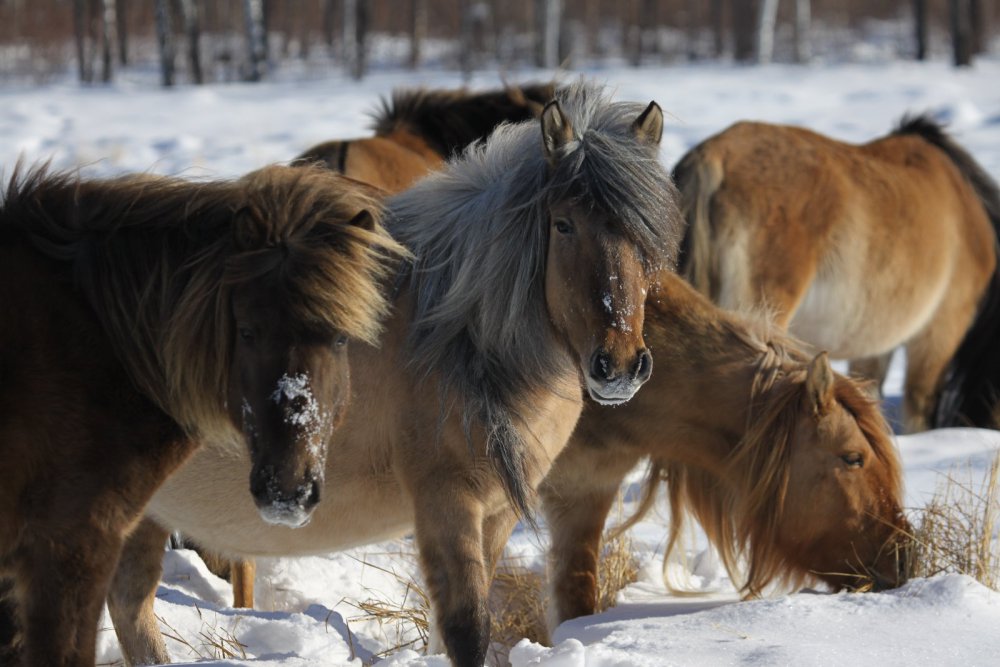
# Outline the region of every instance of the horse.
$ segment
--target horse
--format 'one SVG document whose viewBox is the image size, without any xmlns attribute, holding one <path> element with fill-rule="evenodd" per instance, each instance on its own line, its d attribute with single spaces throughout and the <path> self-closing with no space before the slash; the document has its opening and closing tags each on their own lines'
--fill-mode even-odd
<svg viewBox="0 0 1000 667">
<path fill-rule="evenodd" d="M 18 165 L 5 189 L 0 210 L 0 466 L 0 590 L 7 591 L 0 622 L 8 661 L 18 654 L 25 665 L 93 665 L 98 618 L 126 535 L 141 519 L 145 505 L 163 480 L 190 455 L 199 439 L 208 438 L 246 454 L 252 463 L 240 486 L 260 518 L 280 526 L 306 522 L 322 491 L 327 438 L 344 413 L 349 396 L 346 342 L 375 340 L 389 305 L 380 287 L 400 246 L 381 228 L 381 204 L 363 187 L 320 169 L 265 168 L 233 181 L 190 182 L 151 174 L 96 181 Z M 22 636 L 17 649 L 9 644 L 15 625 Z"/>
<path fill-rule="evenodd" d="M 308 149 L 294 159 L 292 165 L 319 163 L 337 172 L 376 186 L 389 193 L 401 192 L 432 171 L 441 168 L 446 160 L 457 155 L 469 145 L 485 138 L 502 122 L 521 122 L 538 117 L 544 105 L 555 97 L 555 84 L 539 83 L 480 92 L 446 89 L 394 90 L 390 99 L 383 98 L 379 107 L 373 114 L 374 137 L 323 142 Z"/>
<path fill-rule="evenodd" d="M 997 273 L 997 239 L 1000 226 L 1000 197 L 990 176 L 934 120 L 921 116 L 904 119 L 890 135 L 861 145 L 846 144 L 802 128 L 747 122 L 738 123 L 692 148 L 673 170 L 689 229 L 682 244 L 681 271 L 705 294 L 724 308 L 770 308 L 777 323 L 798 338 L 839 358 L 852 360 L 851 371 L 882 381 L 893 348 L 905 346 L 907 354 L 904 406 L 905 430 L 918 431 L 942 422 L 937 405 L 944 376 L 953 377 L 950 404 L 963 411 L 962 385 L 992 405 L 1000 387 L 1000 370 L 987 383 L 946 368 L 961 345 L 984 348 L 960 358 L 981 368 L 987 354 L 1000 360 L 1000 353 L 992 343 L 1000 333 L 1000 302 Z"/>
<path fill-rule="evenodd" d="M 537 485 L 570 435 L 582 407 L 584 389 L 593 399 L 615 405 L 630 399 L 651 374 L 652 360 L 642 337 L 645 296 L 657 272 L 672 265 L 682 222 L 669 175 L 657 159 L 663 116 L 658 106 L 609 101 L 603 88 L 581 81 L 565 88 L 536 121 L 500 126 L 491 137 L 387 203 L 390 232 L 417 258 L 398 276 L 395 307 L 379 346 L 352 346 L 353 407 L 331 438 L 327 472 L 328 491 L 309 524 L 294 531 L 261 523 L 235 487 L 247 465 L 246 456 L 206 443 L 187 466 L 169 479 L 151 501 L 146 519 L 127 545 L 108 602 L 126 659 L 132 664 L 169 660 L 152 609 L 167 530 L 178 529 L 205 548 L 227 557 L 322 554 L 413 532 L 434 613 L 431 650 L 442 650 L 460 667 L 482 666 L 489 641 L 488 588 L 498 557 L 519 516 L 530 520 Z"/>
<path fill-rule="evenodd" d="M 627 404 L 611 410 L 589 401 L 568 445 L 559 455 L 539 491 L 550 535 L 550 630 L 564 620 L 597 612 L 598 563 L 605 520 L 626 475 L 646 456 L 652 461 L 637 512 L 619 530 L 634 524 L 653 505 L 660 482 L 667 483 L 671 517 L 665 560 L 675 548 L 687 515 L 697 518 L 735 583 L 742 580 L 742 592 L 753 597 L 772 583 L 795 585 L 816 578 L 835 588 L 891 587 L 903 583 L 909 527 L 902 512 L 901 467 L 886 423 L 863 383 L 832 372 L 826 352 L 811 357 L 766 319 L 748 319 L 715 306 L 679 276 L 664 274 L 646 304 L 645 337 L 658 362 L 671 372 L 655 374 L 644 389 Z M 742 558 L 748 563 L 745 578 L 740 574 Z"/>
</svg>

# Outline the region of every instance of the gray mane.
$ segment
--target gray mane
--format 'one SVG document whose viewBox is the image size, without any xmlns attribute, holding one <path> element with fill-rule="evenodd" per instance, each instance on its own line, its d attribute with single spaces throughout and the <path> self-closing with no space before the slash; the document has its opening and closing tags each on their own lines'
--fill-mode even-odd
<svg viewBox="0 0 1000 667">
<path fill-rule="evenodd" d="M 675 204 L 676 191 L 657 157 L 658 147 L 637 142 L 631 125 L 644 109 L 644 105 L 609 102 L 603 88 L 579 82 L 556 93 L 577 140 L 569 145 L 553 169 L 545 157 L 539 120 L 499 126 L 485 143 L 474 144 L 442 170 L 389 200 L 389 231 L 416 255 L 407 275 L 415 300 L 415 316 L 410 335 L 412 362 L 419 370 L 443 374 L 442 394 L 453 392 L 462 399 L 467 434 L 477 419 L 486 430 L 488 448 L 510 498 L 523 517 L 529 514 L 531 493 L 524 476 L 527 448 L 513 424 L 532 390 L 548 387 L 565 372 L 565 354 L 549 323 L 544 292 L 544 277 L 549 223 L 547 211 L 551 203 L 565 197 L 613 214 L 620 232 L 636 244 L 650 272 L 674 264 L 681 217 Z"/>
</svg>

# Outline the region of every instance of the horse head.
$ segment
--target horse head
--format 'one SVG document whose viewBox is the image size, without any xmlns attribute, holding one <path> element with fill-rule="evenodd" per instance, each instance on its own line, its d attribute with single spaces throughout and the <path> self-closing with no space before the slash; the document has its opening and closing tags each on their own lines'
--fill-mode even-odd
<svg viewBox="0 0 1000 667">
<path fill-rule="evenodd" d="M 592 189 L 571 185 L 556 188 L 548 206 L 549 220 L 545 291 L 550 320 L 578 357 L 584 383 L 591 397 L 601 404 L 612 405 L 627 402 L 651 375 L 654 360 L 643 339 L 644 306 L 650 281 L 650 267 L 641 247 L 623 228 L 619 211 L 610 209 L 597 200 Z M 582 171 L 588 167 L 576 157 L 578 139 L 569 116 L 563 112 L 558 101 L 551 101 L 541 114 L 543 144 L 553 177 L 557 182 L 562 172 Z M 653 102 L 632 122 L 631 131 L 636 142 L 655 151 L 662 133 L 663 119 L 659 106 Z M 617 174 L 604 174 L 603 187 Z"/>
<path fill-rule="evenodd" d="M 252 461 L 250 489 L 264 521 L 295 527 L 305 525 L 321 496 L 328 439 L 344 415 L 350 396 L 350 374 L 347 351 L 349 338 L 374 342 L 386 305 L 378 284 L 384 275 L 381 252 L 399 248 L 379 227 L 380 206 L 342 178 L 319 170 L 286 170 L 262 176 L 270 179 L 237 217 L 234 238 L 237 252 L 227 265 L 231 310 L 231 349 L 227 403 L 231 418 L 247 438 Z M 275 197 L 276 191 L 295 187 L 297 196 Z"/>
<path fill-rule="evenodd" d="M 892 588 L 904 582 L 907 559 L 906 535 L 911 531 L 901 509 L 900 465 L 889 437 L 889 431 L 875 403 L 868 398 L 857 383 L 832 372 L 825 352 L 810 361 L 801 388 L 796 420 L 790 434 L 787 483 L 775 545 L 791 563 L 838 589 Z"/>
</svg>

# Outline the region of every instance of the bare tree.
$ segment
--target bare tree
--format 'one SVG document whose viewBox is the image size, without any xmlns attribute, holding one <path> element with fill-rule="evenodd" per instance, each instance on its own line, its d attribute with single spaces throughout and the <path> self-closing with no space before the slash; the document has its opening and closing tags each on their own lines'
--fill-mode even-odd
<svg viewBox="0 0 1000 667">
<path fill-rule="evenodd" d="M 200 85 L 204 81 L 200 46 L 201 28 L 200 5 L 199 0 L 180 0 L 184 19 L 190 75 L 193 82 Z"/>
<path fill-rule="evenodd" d="M 559 49 L 562 8 L 562 0 L 535 0 L 536 61 L 538 66 L 554 69 L 559 66 Z"/>
<path fill-rule="evenodd" d="M 916 46 L 916 59 L 922 61 L 926 59 L 927 55 L 927 43 L 928 15 L 927 0 L 913 0 L 914 22 Z"/>
<path fill-rule="evenodd" d="M 128 64 L 127 33 L 127 16 L 126 11 L 128 0 L 115 0 L 116 32 L 119 64 L 123 67 Z"/>
<path fill-rule="evenodd" d="M 263 0 L 243 0 L 248 57 L 248 65 L 246 75 L 246 79 L 250 81 L 261 81 L 266 67 L 266 48 L 264 40 L 264 21 Z"/>
<path fill-rule="evenodd" d="M 175 69 L 175 55 L 171 12 L 168 0 L 155 0 L 155 11 L 156 29 L 160 53 L 161 81 L 163 86 L 168 87 L 174 85 Z"/>
<path fill-rule="evenodd" d="M 794 45 L 794 57 L 796 62 L 803 63 L 809 60 L 811 56 L 811 41 L 810 37 L 811 15 L 811 4 L 810 0 L 795 0 Z"/>
<path fill-rule="evenodd" d="M 758 10 L 756 35 L 757 57 L 758 63 L 769 63 L 773 59 L 775 27 L 778 4 L 778 0 L 761 0 Z"/>
<path fill-rule="evenodd" d="M 101 32 L 102 74 L 102 81 L 106 83 L 112 81 L 113 71 L 113 43 L 115 42 L 116 16 L 116 4 L 115 0 L 101 0 L 101 7 L 102 11 Z"/>
<path fill-rule="evenodd" d="M 757 2 L 753 0 L 730 0 L 730 12 L 733 34 L 733 54 L 735 60 L 743 62 L 753 61 L 756 51 Z"/>
<path fill-rule="evenodd" d="M 710 19 L 713 35 L 713 48 L 715 57 L 721 57 L 725 50 L 725 33 L 724 10 L 724 0 L 711 0 L 710 7 Z"/>
<path fill-rule="evenodd" d="M 411 0 L 410 50 L 409 59 L 409 65 L 411 69 L 415 69 L 420 65 L 422 43 L 426 35 L 427 23 L 427 0 Z"/>
<path fill-rule="evenodd" d="M 84 83 L 92 82 L 92 68 L 89 62 L 88 55 L 89 50 L 87 43 L 88 38 L 87 23 L 88 11 L 87 0 L 73 0 L 73 21 L 79 80 Z"/>
<path fill-rule="evenodd" d="M 365 74 L 367 65 L 366 52 L 366 46 L 369 17 L 369 11 L 368 0 L 343 0 L 343 37 L 344 57 L 353 78 L 360 80 Z"/>
<path fill-rule="evenodd" d="M 335 7 L 337 0 L 324 0 L 323 9 L 323 19 L 322 17 L 324 42 L 331 51 L 334 44 L 334 40 L 336 9 Z"/>
<path fill-rule="evenodd" d="M 953 62 L 956 67 L 967 66 L 971 65 L 972 54 L 971 43 L 971 34 L 969 0 L 949 0 L 949 22 L 951 31 L 953 50 Z"/>
<path fill-rule="evenodd" d="M 970 47 L 971 53 L 974 55 L 983 53 L 985 48 L 986 30 L 986 17 L 984 11 L 982 0 L 969 0 L 969 21 L 971 34 L 970 37 L 971 42 Z"/>
</svg>

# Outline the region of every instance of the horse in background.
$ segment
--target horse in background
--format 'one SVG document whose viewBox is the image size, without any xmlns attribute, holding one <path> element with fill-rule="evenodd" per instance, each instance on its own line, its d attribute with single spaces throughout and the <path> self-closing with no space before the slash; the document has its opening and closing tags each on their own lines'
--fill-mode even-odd
<svg viewBox="0 0 1000 667">
<path fill-rule="evenodd" d="M 570 435 L 582 407 L 584 386 L 593 399 L 615 405 L 630 399 L 651 374 L 652 360 L 642 335 L 646 294 L 659 271 L 672 265 L 681 223 L 672 182 L 657 158 L 663 115 L 656 104 L 611 103 L 603 89 L 582 82 L 565 88 L 536 121 L 501 126 L 484 142 L 388 202 L 390 232 L 417 258 L 398 278 L 395 308 L 379 347 L 352 346 L 354 406 L 330 439 L 326 494 L 309 524 L 293 531 L 261 523 L 239 488 L 247 458 L 207 442 L 189 464 L 172 476 L 151 501 L 146 519 L 128 540 L 108 602 L 128 662 L 135 664 L 169 660 L 152 611 L 167 531 L 177 529 L 204 547 L 226 557 L 320 554 L 414 533 L 433 608 L 432 652 L 444 649 L 458 667 L 482 667 L 489 642 L 488 589 L 497 560 L 519 515 L 529 518 L 537 487 Z"/>
<path fill-rule="evenodd" d="M 350 140 L 333 140 L 311 147 L 293 160 L 292 165 L 319 163 L 342 174 L 373 185 L 389 193 L 401 192 L 429 173 L 442 167 L 445 161 L 457 155 L 474 142 L 485 139 L 502 122 L 515 123 L 537 118 L 545 105 L 555 97 L 555 83 L 505 86 L 502 90 L 475 92 L 465 90 L 437 89 L 394 90 L 390 99 L 382 99 L 380 107 L 373 115 L 375 136 Z"/>
<path fill-rule="evenodd" d="M 827 349 L 833 357 L 852 360 L 851 371 L 882 381 L 892 350 L 905 345 L 907 356 L 904 403 L 905 428 L 911 432 L 948 422 L 960 422 L 974 411 L 969 402 L 993 406 L 1000 383 L 1000 348 L 992 344 L 1000 333 L 1000 295 L 996 252 L 1000 209 L 996 185 L 974 159 L 933 121 L 924 116 L 905 119 L 890 135 L 862 145 L 846 144 L 802 128 L 742 122 L 692 148 L 680 161 L 674 171 L 689 229 L 682 245 L 681 270 L 700 291 L 726 309 L 770 309 L 778 325 L 816 349 Z M 939 394 L 951 396 L 949 411 L 937 407 Z M 955 356 L 960 344 L 977 352 Z M 964 367 L 945 371 L 952 359 Z M 946 376 L 951 389 L 940 393 Z"/>
<path fill-rule="evenodd" d="M 669 373 L 657 373 L 629 403 L 611 410 L 588 401 L 573 436 L 543 482 L 540 492 L 550 534 L 551 630 L 562 621 L 598 612 L 598 564 L 605 521 L 625 477 L 646 456 L 653 460 L 638 511 L 619 531 L 636 523 L 652 506 L 661 482 L 665 483 L 672 512 L 664 564 L 676 546 L 688 515 L 700 523 L 733 580 L 746 595 L 757 595 L 773 582 L 796 586 L 816 578 L 839 590 L 898 586 L 903 580 L 908 526 L 902 512 L 901 468 L 887 425 L 862 384 L 832 372 L 825 352 L 811 359 L 775 326 L 717 308 L 678 276 L 665 273 L 646 303 L 645 336 L 658 361 Z"/>
<path fill-rule="evenodd" d="M 144 175 L 97 181 L 17 167 L 6 188 L 0 208 L 0 469 L 0 589 L 5 589 L 3 632 L 19 626 L 21 647 L 3 647 L 8 659 L 28 665 L 93 665 L 98 618 L 126 535 L 138 522 L 151 495 L 205 437 L 250 457 L 239 487 L 259 519 L 285 526 L 304 524 L 321 496 L 328 436 L 343 417 L 350 395 L 346 340 L 375 341 L 388 306 L 380 288 L 391 257 L 404 251 L 379 225 L 381 205 L 364 190 L 325 170 L 268 167 L 234 181 L 194 182 Z"/>
</svg>

